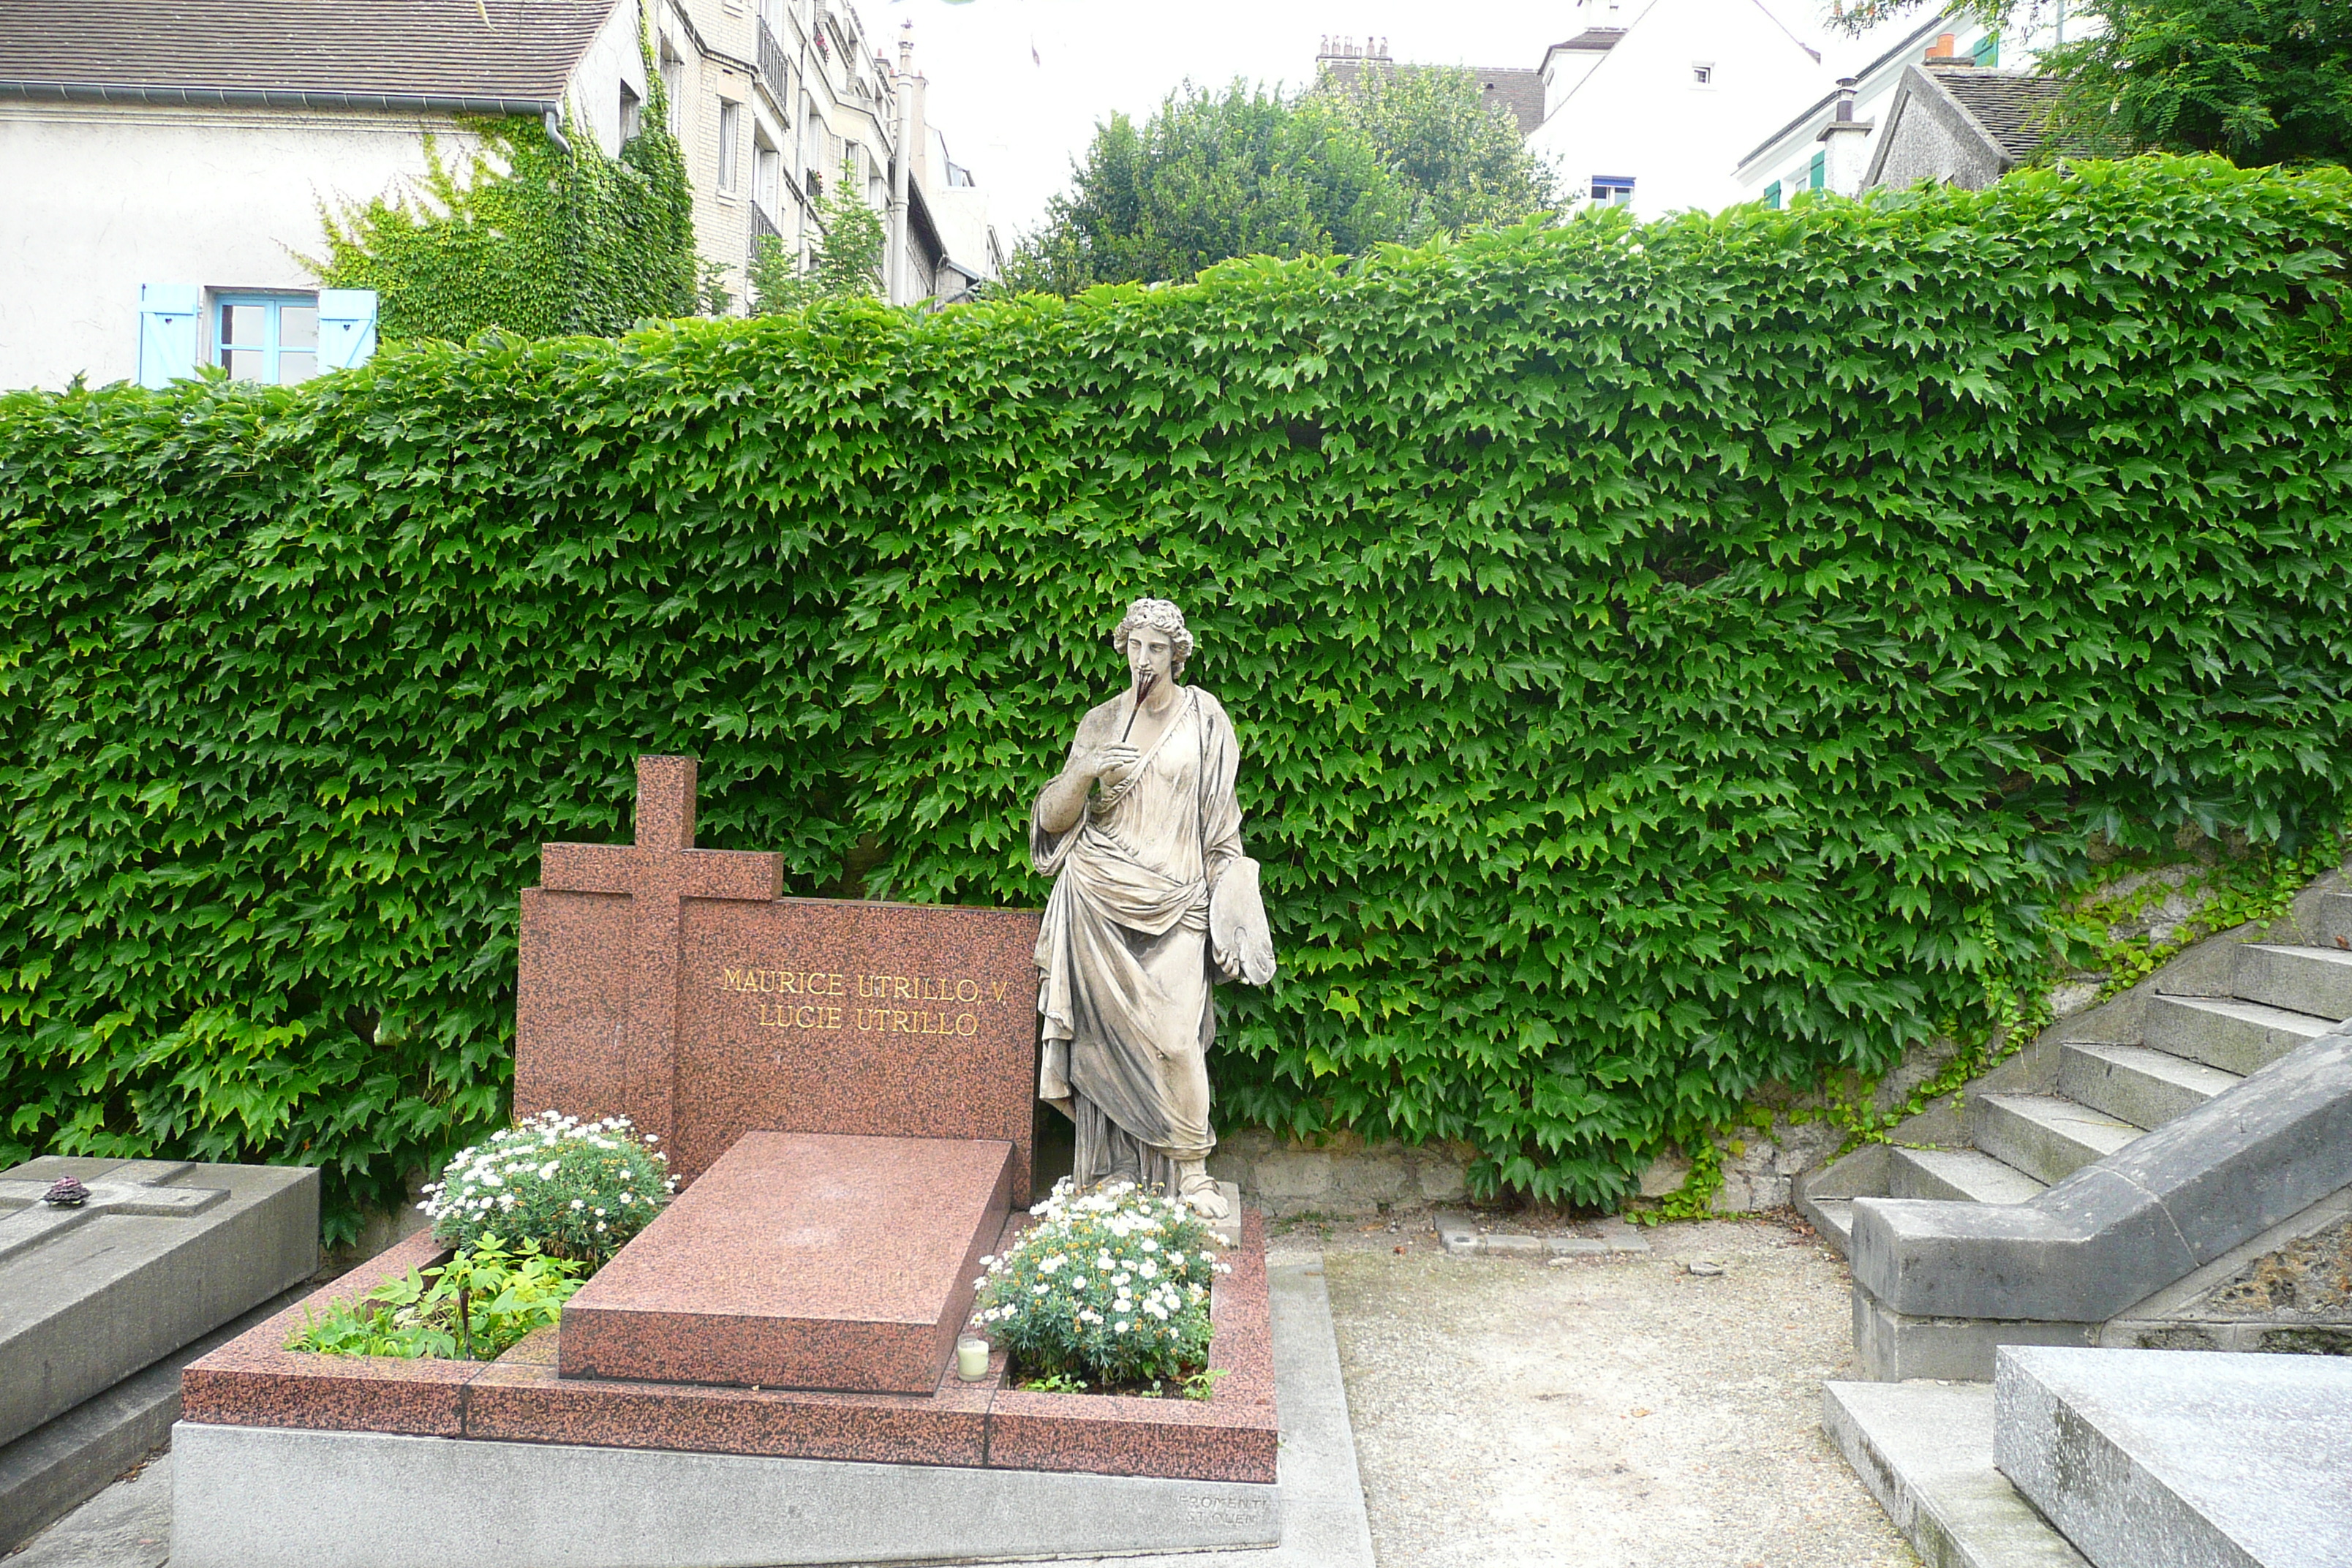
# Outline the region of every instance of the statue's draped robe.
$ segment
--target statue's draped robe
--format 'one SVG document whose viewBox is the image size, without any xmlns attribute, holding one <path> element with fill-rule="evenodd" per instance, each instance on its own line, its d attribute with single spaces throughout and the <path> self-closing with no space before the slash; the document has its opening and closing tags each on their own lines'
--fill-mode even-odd
<svg viewBox="0 0 2352 1568">
<path fill-rule="evenodd" d="M 1075 1176 L 1085 1184 L 1116 1173 L 1172 1192 L 1177 1163 L 1203 1159 L 1213 1146 L 1205 1055 L 1215 1027 L 1207 940 L 1209 895 L 1218 875 L 1243 852 L 1235 786 L 1239 751 L 1230 721 L 1215 698 L 1188 687 L 1179 710 L 1124 787 L 1094 791 L 1082 821 L 1063 834 L 1047 834 L 1032 816 L 1032 864 L 1055 879 L 1036 949 L 1043 1039 L 1040 1095 L 1071 1113 L 1078 1130 Z M 1118 740 L 1131 707 L 1120 698 L 1090 711 L 1079 725 L 1071 757 Z"/>
</svg>

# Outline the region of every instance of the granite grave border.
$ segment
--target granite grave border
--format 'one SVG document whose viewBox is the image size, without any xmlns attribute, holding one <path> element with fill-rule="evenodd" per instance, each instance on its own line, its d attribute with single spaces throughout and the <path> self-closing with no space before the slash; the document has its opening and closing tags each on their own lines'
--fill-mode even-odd
<svg viewBox="0 0 2352 1568">
<path fill-rule="evenodd" d="M 994 1352 L 986 1379 L 966 1384 L 950 1370 L 931 1394 L 835 1393 L 559 1376 L 553 1331 L 541 1331 L 491 1363 L 335 1355 L 285 1350 L 305 1316 L 448 1256 L 449 1248 L 421 1232 L 191 1364 L 184 1374 L 182 1420 L 190 1424 L 360 1432 L 711 1453 L 1257 1483 L 1275 1481 L 1278 1442 L 1264 1217 L 1252 1210 L 1213 1295 L 1211 1367 L 1223 1371 L 1208 1400 L 1033 1394 L 1004 1386 L 1004 1352 Z M 1029 1216 L 1016 1212 L 1003 1233 L 1008 1238 Z"/>
</svg>

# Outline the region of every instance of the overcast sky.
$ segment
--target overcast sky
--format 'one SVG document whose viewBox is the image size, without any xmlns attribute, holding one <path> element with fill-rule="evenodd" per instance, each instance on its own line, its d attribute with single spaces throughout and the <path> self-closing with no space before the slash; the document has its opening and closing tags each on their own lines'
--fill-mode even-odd
<svg viewBox="0 0 2352 1568">
<path fill-rule="evenodd" d="M 1066 186 L 1071 159 L 1083 153 L 1097 122 L 1117 110 L 1141 120 L 1182 80 L 1221 85 L 1236 77 L 1297 86 L 1311 79 L 1321 37 L 1386 37 L 1398 61 L 1535 68 L 1545 47 L 1580 30 L 1579 7 L 1569 0 L 1352 0 L 1327 5 L 1307 0 L 1181 0 L 1170 5 L 1104 0 L 855 0 L 878 48 L 893 56 L 899 23 L 913 21 L 918 68 L 928 78 L 930 121 L 945 134 L 951 153 L 989 192 L 991 215 L 1008 246 L 1041 218 L 1047 199 Z M 1773 9 L 1839 64 L 1860 47 L 1798 23 L 1812 14 L 1813 0 L 1792 0 Z"/>
</svg>

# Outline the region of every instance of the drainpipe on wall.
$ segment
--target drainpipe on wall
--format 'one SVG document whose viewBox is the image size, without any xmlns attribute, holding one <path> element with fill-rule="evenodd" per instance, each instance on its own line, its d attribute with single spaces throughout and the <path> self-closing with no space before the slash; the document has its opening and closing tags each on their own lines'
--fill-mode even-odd
<svg viewBox="0 0 2352 1568">
<path fill-rule="evenodd" d="M 896 123 L 888 235 L 889 253 L 886 270 L 888 301 L 894 305 L 908 303 L 907 255 L 911 156 L 911 21 L 902 21 L 894 88 L 896 101 Z"/>
</svg>

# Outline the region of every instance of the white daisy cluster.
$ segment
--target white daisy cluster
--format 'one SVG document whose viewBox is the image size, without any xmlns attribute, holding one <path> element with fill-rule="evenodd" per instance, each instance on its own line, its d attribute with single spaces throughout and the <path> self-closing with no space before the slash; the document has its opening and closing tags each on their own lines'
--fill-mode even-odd
<svg viewBox="0 0 2352 1568">
<path fill-rule="evenodd" d="M 990 1336 L 1009 1348 L 1023 1376 L 1079 1376 L 1097 1384 L 1128 1385 L 1188 1375 L 1204 1365 L 1210 1336 L 1210 1293 L 1214 1276 L 1230 1268 L 1216 1259 L 1214 1233 L 1186 1205 L 1123 1183 L 1081 1195 L 1066 1181 L 1031 1212 L 1035 1219 L 1003 1256 L 986 1258 L 978 1322 Z"/>
<path fill-rule="evenodd" d="M 639 1135 L 625 1116 L 587 1121 L 549 1110 L 461 1152 L 445 1169 L 441 1182 L 426 1185 L 419 1209 L 433 1219 L 436 1238 L 467 1247 L 486 1232 L 512 1241 L 535 1240 L 549 1255 L 601 1263 L 650 1222 L 675 1184 L 655 1137 Z"/>
</svg>

